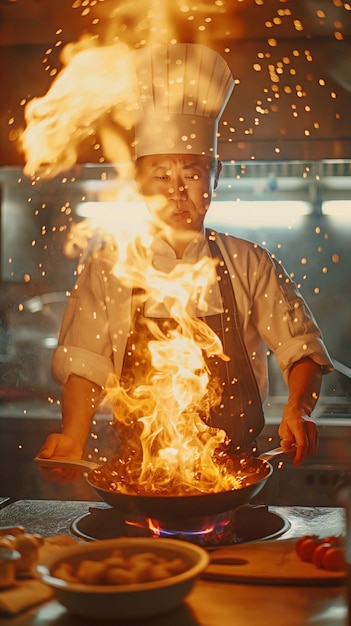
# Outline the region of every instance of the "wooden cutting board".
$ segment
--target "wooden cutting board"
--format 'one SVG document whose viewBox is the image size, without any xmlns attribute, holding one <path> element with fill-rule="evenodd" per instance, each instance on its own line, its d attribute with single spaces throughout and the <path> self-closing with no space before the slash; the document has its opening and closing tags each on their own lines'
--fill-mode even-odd
<svg viewBox="0 0 351 626">
<path fill-rule="evenodd" d="M 341 585 L 345 583 L 346 572 L 333 572 L 317 568 L 313 563 L 303 562 L 296 554 L 295 550 L 296 538 L 295 539 L 259 541 L 235 545 L 217 549 L 210 553 L 210 564 L 202 575 L 204 579 L 226 582 L 235 582 L 256 584 L 316 586 Z"/>
</svg>

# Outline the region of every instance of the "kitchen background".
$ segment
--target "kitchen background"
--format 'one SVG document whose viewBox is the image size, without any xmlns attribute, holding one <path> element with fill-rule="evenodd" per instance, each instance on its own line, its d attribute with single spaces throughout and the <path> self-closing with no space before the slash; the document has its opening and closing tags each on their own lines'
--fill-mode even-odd
<svg viewBox="0 0 351 626">
<path fill-rule="evenodd" d="M 50 363 L 67 297 L 75 278 L 77 259 L 69 259 L 63 252 L 69 226 L 88 217 L 116 215 L 117 208 L 109 201 L 120 181 L 115 167 L 105 154 L 99 131 L 95 129 L 80 147 L 76 164 L 49 180 L 33 180 L 23 174 L 24 157 L 20 149 L 20 138 L 24 125 L 24 103 L 45 94 L 62 65 L 60 54 L 66 45 L 89 33 L 102 45 L 122 41 L 132 47 L 141 42 L 149 44 L 173 36 L 180 41 L 192 41 L 209 45 L 225 56 L 237 83 L 220 125 L 219 151 L 225 166 L 207 224 L 255 241 L 269 248 L 291 273 L 317 318 L 336 368 L 325 380 L 316 414 L 320 424 L 321 442 L 318 454 L 298 471 L 285 463 L 281 471 L 275 472 L 262 497 L 269 503 L 326 505 L 336 503 L 336 486 L 350 470 L 351 440 L 351 289 L 350 237 L 351 233 L 351 124 L 350 113 L 351 69 L 351 4 L 337 0 L 255 0 L 205 1 L 187 6 L 185 2 L 128 1 L 48 0 L 1 0 L 0 5 L 0 65 L 2 92 L 0 104 L 0 188 L 1 192 L 0 271 L 0 496 L 19 498 L 94 498 L 83 480 L 68 488 L 43 484 L 32 461 L 47 433 L 60 427 L 60 390 L 50 378 Z M 270 395 L 265 408 L 267 424 L 259 442 L 263 450 L 278 445 L 276 431 L 286 391 L 270 355 Z M 108 415 L 101 415 L 94 427 L 88 452 L 98 458 L 112 447 Z"/>
</svg>

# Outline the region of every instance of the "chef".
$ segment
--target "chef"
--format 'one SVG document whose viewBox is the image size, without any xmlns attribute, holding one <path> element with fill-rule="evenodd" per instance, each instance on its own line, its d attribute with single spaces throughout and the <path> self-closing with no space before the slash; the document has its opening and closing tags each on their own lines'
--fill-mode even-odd
<svg viewBox="0 0 351 626">
<path fill-rule="evenodd" d="M 221 399 L 204 418 L 210 426 L 223 428 L 227 433 L 232 451 L 255 453 L 256 438 L 264 426 L 263 405 L 268 392 L 267 351 L 273 352 L 288 388 L 288 397 L 278 431 L 283 449 L 292 450 L 296 467 L 317 450 L 319 433 L 311 415 L 318 398 L 323 374 L 332 370 L 332 364 L 314 317 L 294 284 L 284 269 L 267 250 L 252 242 L 206 229 L 205 218 L 221 172 L 221 163 L 217 157 L 218 122 L 233 90 L 234 82 L 225 60 L 213 50 L 198 44 L 171 44 L 140 49 L 132 53 L 137 87 L 135 138 L 135 178 L 153 219 L 153 235 L 148 253 L 156 270 L 166 273 L 183 264 L 195 264 L 205 256 L 216 260 L 216 281 L 208 285 L 205 298 L 191 303 L 192 315 L 204 321 L 221 340 L 226 358 L 209 357 L 206 364 L 210 373 L 209 387 L 220 380 Z M 38 454 L 45 458 L 56 457 L 81 458 L 99 400 L 110 376 L 114 375 L 131 393 L 142 380 L 144 369 L 137 366 L 142 352 L 144 366 L 148 367 L 147 335 L 150 318 L 163 332 L 172 322 L 163 303 L 141 295 L 133 285 L 123 284 L 114 273 L 114 247 L 107 244 L 87 260 L 69 299 L 52 365 L 53 377 L 62 387 L 62 430 L 49 435 Z M 62 469 L 50 470 L 50 479 L 62 480 Z"/>
</svg>

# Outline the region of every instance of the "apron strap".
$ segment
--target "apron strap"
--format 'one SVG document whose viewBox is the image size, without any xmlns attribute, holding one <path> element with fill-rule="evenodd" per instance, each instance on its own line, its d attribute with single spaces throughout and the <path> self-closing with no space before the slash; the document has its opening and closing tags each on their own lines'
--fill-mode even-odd
<svg viewBox="0 0 351 626">
<path fill-rule="evenodd" d="M 244 342 L 241 323 L 232 283 L 229 272 L 212 231 L 206 230 L 211 256 L 218 259 L 217 272 L 224 313 L 217 315 L 202 318 L 218 335 L 222 342 L 224 353 L 229 357 L 229 361 L 209 359 L 209 366 L 214 376 L 218 376 L 224 381 L 222 401 L 211 413 L 211 426 L 223 428 L 231 439 L 231 451 L 243 450 L 251 453 L 255 443 L 255 438 L 261 431 L 264 425 L 264 417 L 262 403 L 257 382 L 249 356 Z M 211 360 L 215 362 L 216 367 L 212 368 Z"/>
</svg>

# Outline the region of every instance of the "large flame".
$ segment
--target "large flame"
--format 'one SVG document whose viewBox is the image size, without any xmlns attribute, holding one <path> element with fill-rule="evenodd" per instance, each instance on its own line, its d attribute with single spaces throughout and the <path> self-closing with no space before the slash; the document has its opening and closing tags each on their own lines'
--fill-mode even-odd
<svg viewBox="0 0 351 626">
<path fill-rule="evenodd" d="M 115 426 L 122 442 L 116 457 L 95 473 L 96 480 L 109 489 L 148 494 L 183 494 L 229 490 L 237 487 L 241 484 L 234 476 L 230 466 L 224 462 L 226 438 L 225 431 L 207 426 L 211 408 L 221 400 L 221 384 L 210 376 L 207 359 L 213 357 L 226 359 L 220 340 L 204 321 L 193 315 L 194 302 L 206 309 L 206 292 L 216 279 L 215 262 L 212 258 L 204 258 L 194 265 L 182 263 L 166 274 L 155 269 L 146 250 L 139 241 L 133 241 L 133 264 L 117 262 L 115 270 L 120 279 L 142 290 L 140 305 L 149 301 L 161 302 L 167 317 L 173 322 L 162 329 L 153 318 L 144 318 L 150 338 L 146 346 L 150 356 L 150 366 L 134 389 L 125 388 L 115 376 L 111 377 L 105 390 L 105 402 L 113 407 Z M 143 346 L 135 346 L 134 373 L 138 371 L 138 363 Z"/>
<path fill-rule="evenodd" d="M 133 214 L 128 228 L 128 211 L 118 210 L 121 197 L 141 203 L 133 180 L 129 147 L 124 141 L 122 130 L 128 130 L 135 119 L 133 75 L 128 66 L 128 47 L 121 44 L 97 47 L 87 40 L 84 45 L 69 48 L 63 58 L 66 64 L 45 96 L 31 101 L 26 108 L 27 127 L 21 140 L 26 159 L 25 171 L 28 175 L 50 178 L 75 164 L 80 143 L 97 130 L 119 174 L 119 187 L 116 193 L 116 208 L 113 223 L 75 226 L 66 245 L 66 253 L 72 256 L 79 255 L 82 266 L 90 253 L 116 240 L 115 248 L 117 261 L 114 270 L 120 281 L 141 291 L 139 303 L 162 303 L 165 318 L 173 320 L 168 328 L 160 327 L 154 319 L 145 317 L 148 342 L 137 348 L 147 350 L 150 356 L 149 368 L 133 388 L 127 388 L 113 376 L 106 385 L 104 402 L 112 406 L 115 425 L 121 441 L 117 456 L 96 474 L 96 480 L 105 482 L 110 489 L 162 494 L 176 493 L 181 494 L 230 490 L 241 485 L 225 462 L 226 432 L 207 426 L 211 409 L 221 402 L 221 382 L 210 376 L 207 360 L 214 357 L 226 360 L 219 338 L 196 313 L 206 314 L 208 291 L 217 279 L 215 260 L 206 257 L 195 264 L 178 263 L 167 273 L 154 268 L 148 246 L 153 235 L 149 220 Z M 154 198 L 156 206 L 164 198 Z"/>
<path fill-rule="evenodd" d="M 61 172 L 70 168 L 76 163 L 80 144 L 98 130 L 108 155 L 112 156 L 113 161 L 122 165 L 122 173 L 130 160 L 130 148 L 123 139 L 123 132 L 133 127 L 135 116 L 134 106 L 136 101 L 128 47 L 123 44 L 118 44 L 107 46 L 94 46 L 94 40 L 89 41 L 82 50 L 79 46 L 67 57 L 67 64 L 56 78 L 45 96 L 33 99 L 26 105 L 25 112 L 26 128 L 21 139 L 21 146 L 26 158 L 25 173 L 29 176 L 39 176 L 43 178 L 52 178 Z M 130 175 L 129 167 L 126 172 Z"/>
<path fill-rule="evenodd" d="M 150 307 L 161 304 L 164 317 L 173 321 L 163 329 L 154 318 L 144 318 L 147 329 L 147 345 L 135 346 L 134 365 L 137 372 L 140 355 L 146 347 L 150 355 L 150 365 L 133 389 L 126 389 L 116 376 L 111 376 L 107 383 L 104 394 L 104 404 L 112 407 L 115 427 L 122 441 L 116 457 L 95 474 L 96 481 L 112 490 L 123 490 L 135 492 L 164 494 L 170 492 L 180 494 L 229 490 L 240 486 L 239 479 L 234 478 L 231 465 L 225 462 L 226 435 L 224 431 L 207 426 L 212 408 L 221 402 L 221 382 L 210 376 L 208 360 L 214 357 L 226 359 L 220 339 L 204 321 L 195 315 L 197 310 L 207 313 L 207 293 L 217 279 L 216 260 L 206 257 L 194 264 L 178 263 L 168 272 L 159 271 L 153 266 L 148 244 L 150 236 L 148 220 L 143 223 L 140 212 L 137 220 L 139 235 L 124 232 L 125 238 L 121 240 L 121 228 L 118 240 L 113 247 L 118 249 L 114 272 L 121 282 L 138 290 L 138 303 L 141 308 L 148 303 Z M 84 221 L 80 228 L 74 227 L 68 241 L 69 250 L 83 250 L 88 241 L 94 241 L 94 230 Z M 112 234 L 95 228 L 96 241 L 111 241 Z"/>
</svg>

